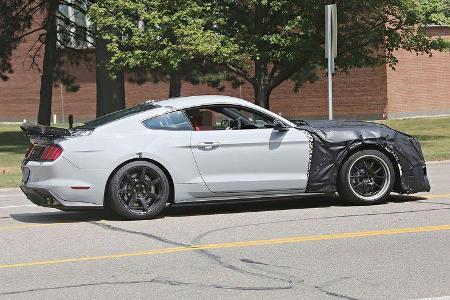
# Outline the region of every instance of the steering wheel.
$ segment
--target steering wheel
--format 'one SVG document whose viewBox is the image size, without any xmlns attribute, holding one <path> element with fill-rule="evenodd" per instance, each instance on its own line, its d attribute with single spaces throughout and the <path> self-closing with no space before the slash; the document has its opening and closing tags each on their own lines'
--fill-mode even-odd
<svg viewBox="0 0 450 300">
<path fill-rule="evenodd" d="M 239 117 L 238 119 L 232 120 L 230 123 L 229 127 L 226 129 L 237 130 L 241 129 L 242 125 L 242 122 Z"/>
</svg>

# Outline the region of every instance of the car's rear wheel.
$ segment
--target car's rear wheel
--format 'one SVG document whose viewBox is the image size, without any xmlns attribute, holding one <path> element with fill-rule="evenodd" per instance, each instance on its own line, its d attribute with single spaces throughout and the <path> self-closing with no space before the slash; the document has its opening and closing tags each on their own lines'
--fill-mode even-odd
<svg viewBox="0 0 450 300">
<path fill-rule="evenodd" d="M 109 202 L 107 205 L 111 210 L 120 216 L 129 219 L 147 219 L 152 218 L 159 214 L 165 207 L 169 197 L 170 191 L 170 185 L 167 177 L 163 170 L 158 166 L 152 163 L 145 161 L 135 161 L 121 167 L 113 176 L 110 182 L 109 189 Z"/>
<path fill-rule="evenodd" d="M 354 154 L 349 157 L 340 170 L 338 180 L 338 191 L 342 199 L 349 202 L 357 204 L 375 204 L 384 202 L 392 190 L 395 179 L 395 173 L 391 162 L 387 156 L 379 151 L 373 150 L 364 150 Z"/>
</svg>

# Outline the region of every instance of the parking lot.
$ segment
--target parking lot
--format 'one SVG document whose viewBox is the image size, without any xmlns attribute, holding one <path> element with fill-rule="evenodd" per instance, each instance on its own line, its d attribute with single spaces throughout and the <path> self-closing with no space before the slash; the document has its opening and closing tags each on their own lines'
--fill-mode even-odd
<svg viewBox="0 0 450 300">
<path fill-rule="evenodd" d="M 64 212 L 35 206 L 17 189 L 0 189 L 0 298 L 35 299 L 62 298 L 70 299 L 91 298 L 213 298 L 380 299 L 408 299 L 450 296 L 450 260 L 448 256 L 450 245 L 450 162 L 428 164 L 428 171 L 432 187 L 432 192 L 411 196 L 392 195 L 387 204 L 372 206 L 355 206 L 343 204 L 337 197 L 311 196 L 294 199 L 278 199 L 267 201 L 169 207 L 159 219 L 142 221 L 124 221 L 113 218 L 100 211 L 80 212 Z"/>
</svg>

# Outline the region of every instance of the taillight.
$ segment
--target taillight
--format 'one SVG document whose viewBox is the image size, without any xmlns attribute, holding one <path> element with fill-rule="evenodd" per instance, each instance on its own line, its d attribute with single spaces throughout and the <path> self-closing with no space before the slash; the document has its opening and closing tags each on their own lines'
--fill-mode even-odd
<svg viewBox="0 0 450 300">
<path fill-rule="evenodd" d="M 40 158 L 40 160 L 45 161 L 53 161 L 57 159 L 61 154 L 62 152 L 62 148 L 58 145 L 53 144 L 48 146 L 47 146 L 43 152 Z"/>
<path fill-rule="evenodd" d="M 25 156 L 25 158 L 28 158 L 29 157 L 34 146 L 35 145 L 31 144 L 30 145 L 27 150 Z"/>
</svg>

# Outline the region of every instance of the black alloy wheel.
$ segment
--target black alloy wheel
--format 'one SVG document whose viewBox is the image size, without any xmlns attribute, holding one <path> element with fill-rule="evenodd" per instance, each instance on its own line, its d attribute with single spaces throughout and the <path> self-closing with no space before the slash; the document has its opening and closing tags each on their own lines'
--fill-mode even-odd
<svg viewBox="0 0 450 300">
<path fill-rule="evenodd" d="M 170 186 L 166 175 L 160 167 L 152 163 L 145 161 L 135 161 L 120 168 L 114 175 L 111 181 L 109 190 L 110 196 L 110 205 L 112 210 L 120 216 L 130 219 L 146 219 L 154 217 L 162 211 L 166 205 L 169 196 Z"/>
<path fill-rule="evenodd" d="M 344 164 L 339 172 L 338 185 L 339 193 L 343 199 L 353 203 L 362 204 L 373 204 L 383 202 L 391 192 L 395 178 L 395 173 L 391 162 L 388 157 L 379 151 L 373 150 L 365 150 L 353 154 Z"/>
</svg>

